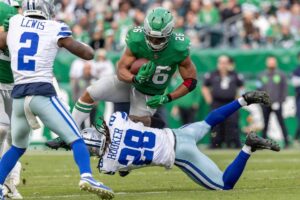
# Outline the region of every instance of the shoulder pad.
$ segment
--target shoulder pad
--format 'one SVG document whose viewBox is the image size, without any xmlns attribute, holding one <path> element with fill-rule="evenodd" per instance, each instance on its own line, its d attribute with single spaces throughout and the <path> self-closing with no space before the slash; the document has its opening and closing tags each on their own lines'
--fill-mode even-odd
<svg viewBox="0 0 300 200">
<path fill-rule="evenodd" d="M 189 52 L 190 46 L 190 41 L 189 37 L 186 36 L 182 33 L 173 33 L 171 37 L 173 37 L 170 39 L 174 40 L 174 48 L 177 50 L 175 51 L 182 52 Z"/>
<path fill-rule="evenodd" d="M 128 30 L 126 37 L 126 39 L 125 40 L 127 45 L 130 45 L 134 43 L 138 43 L 144 40 L 144 33 L 142 27 L 138 26 L 134 27 Z"/>
<path fill-rule="evenodd" d="M 62 22 L 58 22 L 59 29 L 58 32 L 57 36 L 67 37 L 72 35 L 72 31 L 68 25 Z"/>
<path fill-rule="evenodd" d="M 109 126 L 112 126 L 116 120 L 121 119 L 125 120 L 126 121 L 128 120 L 128 116 L 127 113 L 123 112 L 118 112 L 120 111 L 113 113 L 110 118 L 109 122 Z"/>
</svg>

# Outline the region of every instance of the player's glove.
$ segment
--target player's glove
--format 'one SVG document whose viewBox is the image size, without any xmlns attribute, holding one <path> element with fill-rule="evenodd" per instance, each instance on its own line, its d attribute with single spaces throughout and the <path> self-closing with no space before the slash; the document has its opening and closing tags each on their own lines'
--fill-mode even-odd
<svg viewBox="0 0 300 200">
<path fill-rule="evenodd" d="M 171 101 L 171 99 L 169 95 L 155 95 L 155 96 L 151 98 L 151 99 L 146 102 L 147 106 L 148 106 L 155 109 L 156 108 L 162 105 Z"/>
<path fill-rule="evenodd" d="M 138 83 L 140 84 L 145 82 L 149 80 L 154 73 L 156 69 L 156 68 L 155 64 L 151 61 L 148 62 L 142 65 L 138 72 L 136 76 L 134 76 L 133 82 Z"/>
<path fill-rule="evenodd" d="M 6 18 L 3 23 L 4 31 L 7 32 L 8 32 L 9 28 L 9 21 L 12 16 L 14 16 L 14 14 L 9 14 Z"/>
</svg>

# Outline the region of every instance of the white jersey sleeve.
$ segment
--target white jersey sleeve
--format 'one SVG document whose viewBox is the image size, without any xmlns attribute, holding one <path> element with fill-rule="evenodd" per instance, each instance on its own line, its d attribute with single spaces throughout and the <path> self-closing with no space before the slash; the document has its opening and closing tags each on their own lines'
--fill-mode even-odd
<svg viewBox="0 0 300 200">
<path fill-rule="evenodd" d="M 7 42 L 9 50 L 11 54 L 11 64 L 16 85 L 38 82 L 52 83 L 53 73 L 53 63 L 59 48 L 57 44 L 58 39 L 71 36 L 71 32 L 66 24 L 50 20 L 35 19 L 23 16 L 18 14 L 12 17 L 9 22 L 11 28 L 8 30 Z"/>
<path fill-rule="evenodd" d="M 174 151 L 175 139 L 171 129 L 158 129 L 146 127 L 141 123 L 134 123 L 128 118 L 126 113 L 116 112 L 111 117 L 109 123 L 109 127 L 111 138 L 111 142 L 100 163 L 100 170 L 113 175 L 117 171 L 129 171 L 133 169 L 154 165 L 157 166 L 163 166 L 170 169 L 173 165 L 175 160 L 175 149 Z"/>
</svg>

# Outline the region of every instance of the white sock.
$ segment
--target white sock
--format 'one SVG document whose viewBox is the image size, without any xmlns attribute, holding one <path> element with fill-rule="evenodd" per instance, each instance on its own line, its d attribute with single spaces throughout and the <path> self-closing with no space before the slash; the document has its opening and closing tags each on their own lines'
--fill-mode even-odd
<svg viewBox="0 0 300 200">
<path fill-rule="evenodd" d="M 252 146 L 244 145 L 242 149 L 243 152 L 250 155 L 252 154 L 251 147 Z"/>
<path fill-rule="evenodd" d="M 81 101 L 82 100 L 78 100 L 75 105 L 73 109 L 72 115 L 78 127 L 80 127 L 83 122 L 84 121 L 88 118 L 93 107 L 93 104 L 89 104 Z"/>
<path fill-rule="evenodd" d="M 239 97 L 241 98 L 238 98 L 238 102 L 239 102 L 241 106 L 247 106 L 247 103 L 243 97 Z"/>
<path fill-rule="evenodd" d="M 82 175 L 81 173 L 81 178 L 90 177 L 92 177 L 92 174 L 90 173 L 83 173 Z"/>
</svg>

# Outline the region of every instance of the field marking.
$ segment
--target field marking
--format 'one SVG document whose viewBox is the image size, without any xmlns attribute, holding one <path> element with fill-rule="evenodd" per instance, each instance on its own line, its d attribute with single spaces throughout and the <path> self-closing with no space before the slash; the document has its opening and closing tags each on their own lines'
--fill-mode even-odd
<svg viewBox="0 0 300 200">
<path fill-rule="evenodd" d="M 160 194 L 164 194 L 176 192 L 185 192 L 189 193 L 196 192 L 202 192 L 206 191 L 209 192 L 213 192 L 213 191 L 207 190 L 202 190 L 205 188 L 199 187 L 202 189 L 198 190 L 183 190 L 185 191 L 180 190 L 176 191 L 170 190 L 157 191 L 139 192 L 116 192 L 115 195 L 118 196 L 122 196 L 127 195 L 132 196 L 143 195 Z M 86 197 L 92 196 L 94 194 L 76 194 L 72 195 L 66 195 L 40 196 L 32 196 L 24 197 L 27 199 L 42 199 L 61 198 L 67 198 Z M 235 189 L 235 191 L 248 191 L 246 192 L 262 190 L 279 189 L 299 189 L 299 187 L 267 187 L 265 188 L 243 188 Z M 219 192 L 217 191 L 215 191 L 215 192 Z"/>
</svg>

